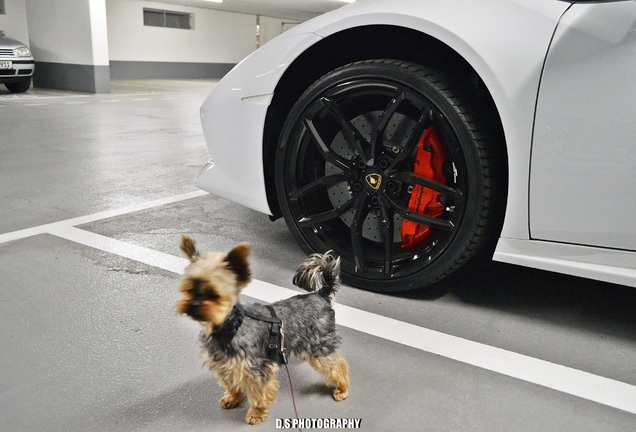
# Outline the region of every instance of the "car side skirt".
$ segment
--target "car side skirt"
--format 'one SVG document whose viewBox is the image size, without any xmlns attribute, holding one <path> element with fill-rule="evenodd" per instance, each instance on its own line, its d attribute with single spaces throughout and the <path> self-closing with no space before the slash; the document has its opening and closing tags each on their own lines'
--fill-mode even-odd
<svg viewBox="0 0 636 432">
<path fill-rule="evenodd" d="M 599 280 L 611 283 L 636 287 L 636 253 L 625 251 L 551 242 L 531 240 L 523 240 L 500 238 L 493 259 L 497 261 L 581 277 Z"/>
</svg>

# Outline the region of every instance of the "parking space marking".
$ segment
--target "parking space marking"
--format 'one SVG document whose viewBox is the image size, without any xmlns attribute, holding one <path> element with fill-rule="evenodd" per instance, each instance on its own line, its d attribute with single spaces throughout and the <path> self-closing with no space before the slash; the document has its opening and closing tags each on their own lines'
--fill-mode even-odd
<svg viewBox="0 0 636 432">
<path fill-rule="evenodd" d="M 83 95 L 85 94 L 79 95 L 75 94 L 63 95 L 48 95 L 44 94 L 40 95 L 22 94 L 24 95 L 0 95 L 0 99 L 7 101 L 21 101 L 39 99 L 54 99 L 77 98 L 87 98 L 92 96 L 90 95 Z"/>
<path fill-rule="evenodd" d="M 565 366 L 450 335 L 340 304 L 335 304 L 337 324 L 380 338 L 538 385 L 631 413 L 636 415 L 636 386 Z M 205 195 L 202 190 L 126 207 L 118 210 L 112 210 L 0 235 L 0 243 L 46 233 L 80 244 L 175 273 L 180 275 L 188 263 L 186 259 L 90 232 L 75 226 Z M 297 291 L 258 280 L 254 280 L 243 292 L 246 296 L 269 303 L 297 295 Z"/>
<path fill-rule="evenodd" d="M 78 228 L 71 226 L 60 224 L 50 229 L 48 233 L 71 241 L 77 243 L 143 263 L 175 273 L 181 274 L 189 261 L 187 259 L 164 253 L 118 240 Z"/>
<path fill-rule="evenodd" d="M 163 98 L 161 99 L 172 100 L 180 99 L 184 97 L 188 98 L 200 96 L 191 92 L 157 91 L 142 91 L 144 92 L 124 93 L 96 94 L 71 94 L 67 95 L 47 94 L 30 94 L 12 95 L 14 94 L 4 95 L 0 94 L 0 100 L 4 102 L 9 102 L 42 101 L 66 99 L 75 98 L 93 98 L 102 103 L 115 102 L 120 102 L 120 99 L 112 99 L 100 100 L 100 97 L 114 97 L 119 98 L 138 97 L 144 97 L 144 99 L 133 99 L 136 100 L 152 100 L 148 97 Z M 24 103 L 25 107 L 31 105 Z M 67 104 L 73 102 L 66 102 Z"/>
<path fill-rule="evenodd" d="M 151 201 L 133 205 L 118 209 L 109 210 L 89 215 L 69 219 L 29 228 L 6 233 L 0 235 L 0 244 L 10 241 L 21 239 L 40 234 L 46 233 L 57 226 L 76 226 L 126 214 L 174 203 L 185 200 L 200 197 L 209 194 L 206 192 L 199 190 L 174 196 L 167 197 Z"/>
<path fill-rule="evenodd" d="M 636 414 L 636 386 L 557 364 L 425 328 L 344 305 L 334 304 L 338 324 L 367 334 L 494 372 L 505 375 L 605 405 Z M 58 226 L 51 230 L 50 234 L 90 247 L 182 275 L 183 269 L 190 263 L 187 259 L 121 241 L 73 227 Z M 250 285 L 243 290 L 243 295 L 269 303 L 292 297 L 300 292 L 254 279 Z"/>
</svg>

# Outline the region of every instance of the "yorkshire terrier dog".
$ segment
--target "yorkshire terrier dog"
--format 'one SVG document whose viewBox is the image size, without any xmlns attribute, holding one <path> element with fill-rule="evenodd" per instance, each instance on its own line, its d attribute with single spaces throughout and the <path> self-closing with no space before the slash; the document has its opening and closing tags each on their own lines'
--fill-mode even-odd
<svg viewBox="0 0 636 432">
<path fill-rule="evenodd" d="M 347 361 L 336 351 L 341 341 L 335 330 L 335 314 L 330 303 L 338 287 L 340 260 L 329 254 L 315 254 L 299 266 L 293 280 L 294 284 L 310 292 L 268 305 L 255 303 L 243 305 L 239 301 L 239 293 L 252 280 L 247 258 L 252 246 L 248 243 L 240 243 L 228 253 L 213 252 L 199 253 L 192 238 L 183 235 L 180 248 L 191 261 L 184 272 L 179 288 L 183 297 L 177 304 L 177 312 L 187 315 L 201 324 L 202 328 L 199 338 L 205 363 L 217 377 L 225 392 L 219 402 L 223 409 L 238 408 L 246 395 L 249 403 L 246 419 L 248 424 L 259 424 L 267 419 L 270 405 L 275 401 L 280 386 L 276 378 L 280 363 L 286 363 L 286 352 L 292 353 L 302 361 L 307 361 L 314 369 L 325 377 L 327 386 L 335 387 L 332 397 L 339 402 L 349 395 L 349 367 Z"/>
</svg>

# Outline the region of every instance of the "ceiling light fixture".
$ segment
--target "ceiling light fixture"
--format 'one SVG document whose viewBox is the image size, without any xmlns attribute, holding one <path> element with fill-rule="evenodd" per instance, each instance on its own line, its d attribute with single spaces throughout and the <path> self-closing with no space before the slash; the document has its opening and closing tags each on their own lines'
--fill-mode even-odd
<svg viewBox="0 0 636 432">
<path fill-rule="evenodd" d="M 224 0 L 203 0 L 206 1 L 220 3 L 224 2 L 222 1 Z"/>
</svg>

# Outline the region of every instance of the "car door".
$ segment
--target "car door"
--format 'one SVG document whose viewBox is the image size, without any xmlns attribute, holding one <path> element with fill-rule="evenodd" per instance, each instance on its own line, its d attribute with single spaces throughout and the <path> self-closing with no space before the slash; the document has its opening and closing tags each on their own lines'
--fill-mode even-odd
<svg viewBox="0 0 636 432">
<path fill-rule="evenodd" d="M 636 1 L 577 2 L 564 14 L 556 30 L 545 64 L 538 97 L 531 160 L 530 189 L 530 234 L 533 239 L 636 251 Z"/>
</svg>

